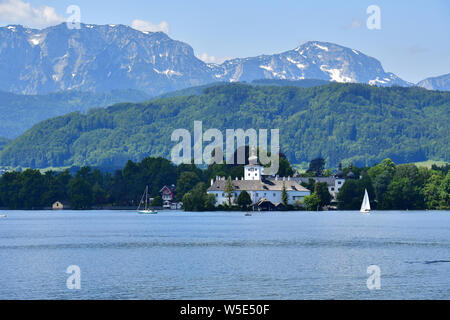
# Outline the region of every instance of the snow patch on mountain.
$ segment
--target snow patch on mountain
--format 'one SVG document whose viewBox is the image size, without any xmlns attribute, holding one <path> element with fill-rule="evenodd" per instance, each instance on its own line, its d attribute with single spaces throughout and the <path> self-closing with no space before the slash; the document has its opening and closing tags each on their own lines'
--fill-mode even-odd
<svg viewBox="0 0 450 320">
<path fill-rule="evenodd" d="M 33 46 L 37 46 L 41 44 L 45 39 L 45 36 L 41 34 L 35 34 L 29 38 L 29 43 Z"/>
<path fill-rule="evenodd" d="M 156 73 L 161 74 L 163 74 L 167 76 L 183 76 L 183 74 L 179 72 L 173 70 L 167 69 L 164 71 L 159 71 L 159 70 L 155 68 L 153 69 Z"/>
<path fill-rule="evenodd" d="M 314 43 L 314 47 L 315 46 L 320 49 L 328 52 L 329 51 L 328 47 L 323 46 L 318 44 L 319 43 Z"/>
<path fill-rule="evenodd" d="M 328 69 L 328 66 L 324 65 L 323 64 L 320 68 L 321 70 L 330 74 L 331 81 L 339 82 L 343 83 L 347 83 L 354 82 L 354 80 L 353 79 L 342 74 L 343 73 L 342 70 L 338 69 Z"/>
</svg>

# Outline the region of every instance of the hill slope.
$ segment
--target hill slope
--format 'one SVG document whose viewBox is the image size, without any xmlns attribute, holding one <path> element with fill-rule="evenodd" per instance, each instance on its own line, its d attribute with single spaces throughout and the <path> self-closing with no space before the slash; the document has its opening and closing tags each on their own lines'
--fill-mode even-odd
<svg viewBox="0 0 450 320">
<path fill-rule="evenodd" d="M 74 113 L 41 122 L 11 143 L 0 154 L 0 165 L 32 167 L 66 166 L 70 165 L 121 166 L 129 159 L 139 160 L 146 156 L 169 156 L 174 143 L 169 140 L 174 129 L 185 128 L 192 132 L 195 119 L 203 121 L 204 130 L 215 128 L 222 130 L 233 128 L 255 128 L 280 129 L 281 149 L 293 163 L 303 162 L 319 155 L 324 156 L 330 165 L 335 165 L 341 160 L 352 160 L 357 164 L 370 164 L 390 156 L 396 163 L 415 162 L 429 159 L 450 161 L 450 92 L 428 91 L 418 87 L 406 88 L 397 87 L 385 88 L 354 84 L 332 84 L 309 88 L 262 86 L 253 86 L 241 84 L 228 84 L 205 89 L 202 95 L 155 100 L 140 104 L 120 104 L 104 109 L 92 110 L 87 114 Z"/>
<path fill-rule="evenodd" d="M 12 139 L 17 137 L 39 122 L 47 119 L 72 112 L 79 111 L 83 112 L 95 107 L 106 107 L 121 102 L 141 102 L 146 100 L 155 99 L 202 94 L 204 89 L 214 86 L 228 84 L 224 82 L 217 82 L 210 84 L 188 88 L 170 92 L 157 97 L 153 97 L 141 91 L 135 90 L 115 90 L 108 93 L 96 93 L 71 91 L 54 93 L 45 95 L 19 95 L 0 91 L 0 136 L 6 137 Z M 282 80 L 256 80 L 251 83 L 257 85 L 266 85 L 289 86 L 308 87 L 327 84 L 327 81 L 319 80 L 300 80 L 296 81 Z"/>
<path fill-rule="evenodd" d="M 132 102 L 138 102 L 150 99 L 149 95 L 139 91 L 133 90 L 117 90 L 107 93 L 86 93 L 72 91 L 55 93 L 46 95 L 19 95 L 0 91 L 0 136 L 11 138 L 15 138 L 39 122 L 54 117 L 76 111 L 86 111 L 91 108 L 96 107 L 106 107 L 116 103 L 125 101 Z"/>
<path fill-rule="evenodd" d="M 100 92 L 128 89 L 142 90 L 152 95 L 162 94 L 171 91 L 220 81 L 229 82 L 253 81 L 259 79 L 283 79 L 287 80 L 318 79 L 329 81 L 367 83 L 385 86 L 410 84 L 391 73 L 385 72 L 379 61 L 356 50 L 330 43 L 314 41 L 308 42 L 295 49 L 277 54 L 229 60 L 220 65 L 206 63 L 197 58 L 192 47 L 185 43 L 172 39 L 164 33 L 141 32 L 125 25 L 94 25 L 82 24 L 80 29 L 69 30 L 65 23 L 40 30 L 25 28 L 19 25 L 12 25 L 0 28 L 0 88 L 5 91 L 26 94 L 45 94 L 53 92 L 69 90 Z"/>
<path fill-rule="evenodd" d="M 440 76 L 436 77 L 428 78 L 419 82 L 417 86 L 425 88 L 429 90 L 431 90 L 450 91 L 450 74 Z"/>
<path fill-rule="evenodd" d="M 0 152 L 10 141 L 10 140 L 6 138 L 2 137 L 0 137 Z"/>
</svg>

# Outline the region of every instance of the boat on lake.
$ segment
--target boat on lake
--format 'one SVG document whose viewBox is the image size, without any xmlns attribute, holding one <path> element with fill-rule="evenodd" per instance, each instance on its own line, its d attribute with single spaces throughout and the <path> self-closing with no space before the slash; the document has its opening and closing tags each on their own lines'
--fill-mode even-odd
<svg viewBox="0 0 450 320">
<path fill-rule="evenodd" d="M 7 216 L 8 215 L 0 214 L 0 218 L 6 218 Z"/>
<path fill-rule="evenodd" d="M 139 214 L 143 214 L 154 215 L 158 213 L 158 211 L 150 209 L 149 202 L 149 197 L 148 186 L 146 186 L 146 188 L 139 204 L 137 211 Z"/>
<path fill-rule="evenodd" d="M 371 210 L 370 201 L 367 189 L 365 189 L 365 193 L 362 204 L 360 211 L 361 213 L 366 214 L 370 214 Z"/>
</svg>

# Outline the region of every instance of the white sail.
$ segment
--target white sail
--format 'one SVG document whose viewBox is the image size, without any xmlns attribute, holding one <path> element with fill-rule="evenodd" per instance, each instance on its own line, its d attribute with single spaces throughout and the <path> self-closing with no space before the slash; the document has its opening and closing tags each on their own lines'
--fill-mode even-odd
<svg viewBox="0 0 450 320">
<path fill-rule="evenodd" d="M 148 186 L 147 186 L 142 197 L 137 210 L 139 214 L 156 214 L 159 213 L 155 210 L 150 209 L 150 204 L 149 197 Z M 144 205 L 144 209 L 141 209 L 141 206 Z"/>
<path fill-rule="evenodd" d="M 369 196 L 366 188 L 362 205 L 360 210 L 362 213 L 366 213 L 370 212 L 371 209 L 370 204 Z"/>
</svg>

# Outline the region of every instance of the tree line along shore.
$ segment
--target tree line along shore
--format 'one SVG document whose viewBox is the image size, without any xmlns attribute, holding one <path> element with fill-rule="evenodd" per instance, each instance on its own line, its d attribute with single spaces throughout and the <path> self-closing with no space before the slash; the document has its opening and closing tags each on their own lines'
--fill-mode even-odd
<svg viewBox="0 0 450 320">
<path fill-rule="evenodd" d="M 207 189 L 211 180 L 218 176 L 241 179 L 244 173 L 243 166 L 237 165 L 214 164 L 202 169 L 192 164 L 184 164 L 177 166 L 165 158 L 156 158 L 148 157 L 139 162 L 128 161 L 122 169 L 111 173 L 85 166 L 73 173 L 68 170 L 59 172 L 53 171 L 42 172 L 38 170 L 10 171 L 4 173 L 0 178 L 0 208 L 15 210 L 23 209 L 27 210 L 48 208 L 57 201 L 70 203 L 72 209 L 81 210 L 104 208 L 137 208 L 143 191 L 148 185 L 150 194 L 153 199 L 151 206 L 161 207 L 163 203 L 160 191 L 164 185 L 176 185 L 176 201 L 183 202 L 183 208 L 187 211 L 232 210 L 245 210 L 249 204 L 245 195 L 230 205 L 223 205 L 215 208 L 215 198 L 207 194 Z M 397 165 L 389 159 L 385 159 L 381 163 L 368 167 L 351 166 L 351 170 L 357 178 L 345 181 L 335 200 L 330 194 L 325 183 L 315 182 L 314 177 L 332 175 L 334 171 L 312 168 L 313 160 L 308 171 L 299 175 L 312 178 L 302 185 L 311 191 L 311 195 L 306 197 L 302 203 L 286 207 L 290 210 L 315 210 L 327 207 L 334 201 L 338 210 L 359 210 L 365 189 L 367 188 L 374 210 L 450 210 L 450 165 L 426 167 L 419 167 L 413 164 L 403 164 Z M 288 160 L 282 157 L 278 174 L 284 177 L 293 176 L 295 172 Z M 342 169 L 347 174 L 350 170 L 348 166 Z"/>
</svg>

